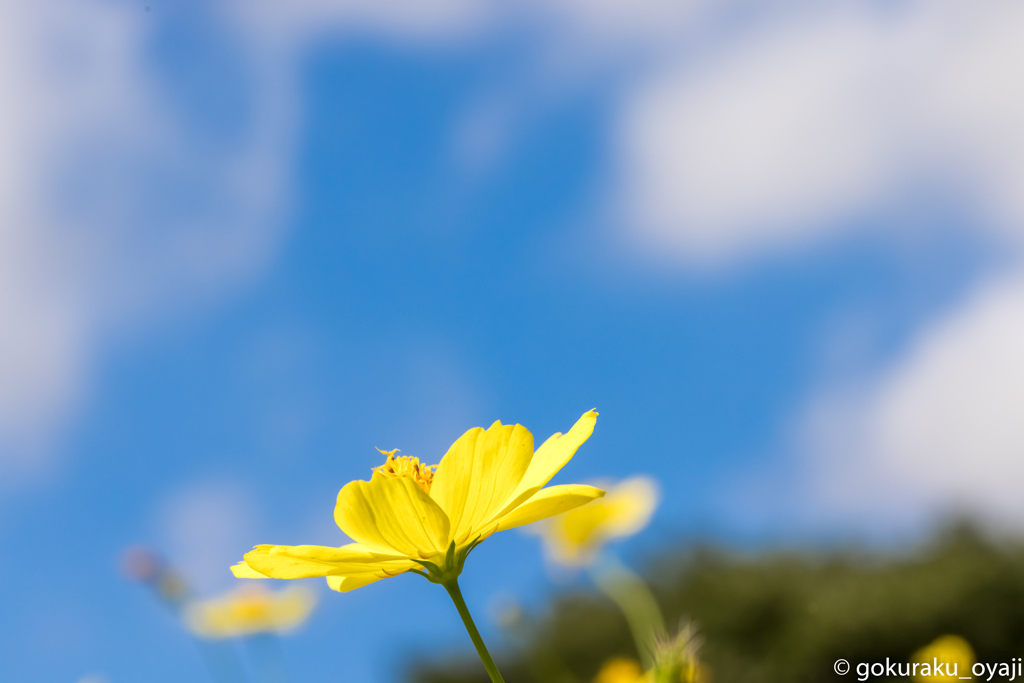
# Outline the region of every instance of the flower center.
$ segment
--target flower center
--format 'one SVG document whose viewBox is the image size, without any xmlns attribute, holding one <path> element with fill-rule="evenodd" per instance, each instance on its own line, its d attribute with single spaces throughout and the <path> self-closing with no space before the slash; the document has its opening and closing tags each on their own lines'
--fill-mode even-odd
<svg viewBox="0 0 1024 683">
<path fill-rule="evenodd" d="M 235 617 L 245 620 L 254 620 L 266 618 L 271 608 L 271 598 L 263 589 L 258 590 L 252 590 L 240 591 L 236 596 L 230 607 L 231 611 Z"/>
<path fill-rule="evenodd" d="M 412 478 L 421 489 L 429 495 L 437 465 L 430 466 L 420 463 L 418 458 L 411 456 L 395 456 L 399 449 L 389 451 L 377 450 L 387 456 L 384 464 L 376 468 L 375 471 L 389 478 L 396 478 L 405 477 Z"/>
</svg>

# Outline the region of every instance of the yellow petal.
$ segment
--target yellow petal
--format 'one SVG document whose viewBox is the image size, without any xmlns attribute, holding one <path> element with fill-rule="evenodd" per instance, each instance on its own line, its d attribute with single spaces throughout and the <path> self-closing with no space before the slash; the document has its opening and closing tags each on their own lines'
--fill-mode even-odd
<svg viewBox="0 0 1024 683">
<path fill-rule="evenodd" d="M 607 495 L 598 504 L 610 508 L 609 513 L 597 530 L 602 538 L 614 538 L 632 535 L 646 527 L 659 501 L 659 493 L 656 481 L 647 476 L 635 476 L 621 482 L 607 491 Z M 567 515 L 567 518 L 584 512 L 580 510 Z"/>
<path fill-rule="evenodd" d="M 339 592 L 345 593 L 375 582 L 383 578 L 387 578 L 387 575 L 383 575 L 379 573 L 363 573 L 344 576 L 328 576 L 326 579 L 328 584 L 331 589 Z"/>
<path fill-rule="evenodd" d="M 233 574 L 236 578 L 259 579 L 270 578 L 265 575 L 260 573 L 253 569 L 243 560 L 230 567 Z"/>
<path fill-rule="evenodd" d="M 566 465 L 578 449 L 593 433 L 598 413 L 592 409 L 581 416 L 567 434 L 557 433 L 548 439 L 538 448 L 531 461 L 529 467 L 520 484 L 520 488 L 541 487 L 548 483 L 555 474 Z"/>
<path fill-rule="evenodd" d="M 566 434 L 556 433 L 544 442 L 533 455 L 527 470 L 504 506 L 481 526 L 488 527 L 497 519 L 506 515 L 532 496 L 551 480 L 556 473 L 568 463 L 578 449 L 592 434 L 598 413 L 592 410 L 584 414 Z"/>
<path fill-rule="evenodd" d="M 543 489 L 517 508 L 499 520 L 495 530 L 498 531 L 517 527 L 569 511 L 605 495 L 603 491 L 594 487 L 585 485 L 560 485 Z"/>
<path fill-rule="evenodd" d="M 425 559 L 442 553 L 446 550 L 449 533 L 449 521 L 442 508 L 409 477 L 389 478 L 375 472 L 370 481 L 353 481 L 343 487 L 339 493 L 335 510 L 335 521 L 347 535 L 372 551 L 385 554 Z"/>
<path fill-rule="evenodd" d="M 448 515 L 451 523 L 451 538 L 461 544 L 480 531 L 483 524 L 504 508 L 529 466 L 533 453 L 533 438 L 531 433 L 520 425 L 503 425 L 496 421 L 489 429 L 472 428 L 455 442 L 440 462 L 433 480 L 431 495 Z"/>
<path fill-rule="evenodd" d="M 406 558 L 394 555 L 384 555 L 372 552 L 360 544 L 352 544 L 339 548 L 306 545 L 300 546 L 260 545 L 245 555 L 245 562 L 250 568 L 266 577 L 282 579 L 290 579 L 359 573 L 386 566 L 406 566 L 410 563 Z"/>
<path fill-rule="evenodd" d="M 562 564 L 575 565 L 585 564 L 594 558 L 603 543 L 613 538 L 631 535 L 645 527 L 658 503 L 658 490 L 656 482 L 649 477 L 638 476 L 609 487 L 603 498 L 538 525 L 535 531 L 542 535 L 546 549 L 551 557 Z"/>
</svg>

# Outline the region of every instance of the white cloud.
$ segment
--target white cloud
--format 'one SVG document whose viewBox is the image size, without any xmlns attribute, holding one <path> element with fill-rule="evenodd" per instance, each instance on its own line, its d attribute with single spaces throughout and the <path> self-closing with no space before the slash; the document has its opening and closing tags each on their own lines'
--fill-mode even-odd
<svg viewBox="0 0 1024 683">
<path fill-rule="evenodd" d="M 145 322 L 221 298 L 259 273 L 275 254 L 284 223 L 299 116 L 298 70 L 301 48 L 327 33 L 349 28 L 399 40 L 448 41 L 477 27 L 480 3 L 473 0 L 373 2 L 223 2 L 208 7 L 207 21 L 240 60 L 239 82 L 252 84 L 247 111 L 237 113 L 233 144 L 210 139 L 184 111 L 190 105 L 169 86 L 153 55 L 154 31 L 163 19 L 159 7 L 147 14 L 141 4 L 90 0 L 17 0 L 0 5 L 0 195 L 0 469 L 5 486 L 39 471 L 87 392 L 93 367 L 107 340 Z"/>
<path fill-rule="evenodd" d="M 357 0 L 346 2 L 330 0 L 297 0 L 288 4 L 269 0 L 225 0 L 224 5 L 232 19 L 264 47 L 299 46 L 315 38 L 340 32 L 368 34 L 396 39 L 420 41 L 447 41 L 473 34 L 486 23 L 492 11 L 487 4 L 478 0 Z"/>
<path fill-rule="evenodd" d="M 150 29 L 140 6 L 91 0 L 81 1 L 5 2 L 0 10 L 0 87 L 5 103 L 0 116 L 0 466 L 6 482 L 36 469 L 85 390 L 99 345 L 106 337 L 149 317 L 214 297 L 249 277 L 267 262 L 276 242 L 285 187 L 280 160 L 284 136 L 274 110 L 257 117 L 240 147 L 229 151 L 204 143 L 172 107 L 146 52 Z"/>
<path fill-rule="evenodd" d="M 175 491 L 165 500 L 158 517 L 160 547 L 166 550 L 169 561 L 176 570 L 181 572 L 200 594 L 209 594 L 225 587 L 234 581 L 229 569 L 255 542 L 254 509 L 249 497 L 240 485 L 229 482 L 201 482 Z"/>
<path fill-rule="evenodd" d="M 532 20 L 547 27 L 555 38 L 556 47 L 571 49 L 591 59 L 624 52 L 655 54 L 679 42 L 693 39 L 692 30 L 698 28 L 708 28 L 707 23 L 716 13 L 734 8 L 739 2 L 712 2 L 708 0 L 542 0 L 522 5 Z"/>
<path fill-rule="evenodd" d="M 898 200 L 906 188 L 930 183 L 961 195 L 995 235 L 1020 241 L 1024 204 L 1016 190 L 1024 180 L 1024 90 L 1024 45 L 1016 38 L 1024 29 L 1024 7 L 1010 1 L 977 5 L 917 0 L 900 4 L 842 3 L 818 9 L 779 6 L 769 17 L 655 74 L 625 99 L 619 132 L 623 216 L 633 237 L 658 251 L 667 248 L 686 263 L 713 266 L 805 244 L 850 226 L 850 217 Z"/>
<path fill-rule="evenodd" d="M 17 0 L 0 6 L 0 224 L 0 472 L 31 471 L 87 391 L 96 356 L 107 339 L 148 319 L 225 296 L 268 264 L 281 237 L 300 110 L 297 71 L 302 47 L 326 35 L 358 31 L 391 40 L 451 43 L 511 21 L 549 28 L 550 43 L 585 51 L 650 46 L 655 70 L 626 92 L 619 136 L 624 217 L 638 240 L 694 264 L 722 263 L 798 245 L 839 230 L 850 213 L 893 199 L 903 186 L 925 180 L 943 183 L 974 203 L 992 234 L 1015 242 L 1023 232 L 1024 136 L 1024 47 L 1017 38 L 1024 29 L 1024 7 L 1006 0 L 980 5 L 912 0 L 897 6 L 850 2 L 817 9 L 781 2 L 738 29 L 715 19 L 719 4 L 564 0 L 500 10 L 478 0 L 245 2 L 224 0 L 212 10 L 241 53 L 247 82 L 254 83 L 248 124 L 235 146 L 211 146 L 177 111 L 148 54 L 152 20 L 135 4 L 87 0 Z M 460 139 L 467 155 L 484 164 L 507 126 L 505 110 L 466 119 L 477 126 Z M 699 41 L 664 62 L 673 42 L 705 26 L 716 39 Z"/>
<path fill-rule="evenodd" d="M 311 38 L 340 33 L 360 33 L 393 39 L 418 42 L 442 42 L 479 37 L 485 30 L 522 26 L 541 30 L 564 42 L 569 36 L 572 47 L 592 55 L 634 44 L 650 45 L 678 40 L 680 29 L 698 24 L 709 8 L 722 5 L 704 0 L 546 0 L 503 6 L 478 0 L 352 0 L 343 3 L 332 0 L 298 0 L 285 4 L 271 0 L 224 0 L 229 13 L 251 33 L 270 43 L 306 44 Z"/>
<path fill-rule="evenodd" d="M 307 0 L 292 3 L 223 1 L 208 7 L 208 22 L 243 64 L 237 80 L 250 84 L 248 111 L 237 113 L 236 142 L 227 146 L 205 136 L 199 124 L 180 113 L 189 105 L 168 86 L 153 58 L 154 29 L 161 24 L 160 7 L 147 14 L 141 4 L 90 0 L 16 0 L 0 6 L 0 183 L 0 470 L 6 485 L 40 470 L 62 429 L 88 392 L 92 370 L 106 340 L 144 322 L 222 298 L 263 270 L 276 251 L 285 223 L 299 117 L 298 67 L 302 49 L 321 37 L 343 31 L 362 32 L 394 40 L 450 41 L 479 28 L 484 4 L 473 0 L 435 0 L 431 2 L 334 2 Z"/>
<path fill-rule="evenodd" d="M 978 241 L 999 246 L 1009 257 L 1009 270 L 974 287 L 970 296 L 919 331 L 901 356 L 865 377 L 861 339 L 832 340 L 841 364 L 855 361 L 813 396 L 797 427 L 802 463 L 786 475 L 788 486 L 806 486 L 808 509 L 850 521 L 922 523 L 937 513 L 970 512 L 1001 523 L 1024 525 L 1024 499 L 1018 488 L 1024 477 L 1024 274 L 1020 261 L 1024 237 L 1024 53 L 1024 5 L 1006 1 L 967 5 L 955 2 L 910 0 L 900 3 L 847 2 L 818 7 L 780 2 L 721 41 L 682 52 L 627 89 L 618 130 L 620 204 L 616 207 L 630 238 L 650 253 L 697 268 L 718 268 L 813 244 L 868 223 L 857 219 L 903 202 L 928 201 L 940 192 L 971 211 Z M 858 325 L 850 329 L 860 337 L 869 331 Z"/>
<path fill-rule="evenodd" d="M 1024 478 L 1024 301 L 1024 278 L 1019 275 L 984 284 L 956 309 L 922 331 L 902 358 L 875 380 L 860 387 L 829 389 L 812 403 L 802 429 L 816 504 L 839 515 L 879 520 L 900 517 L 910 521 L 935 512 L 966 511 L 1003 523 L 1024 524 L 1024 500 L 1019 487 Z"/>
<path fill-rule="evenodd" d="M 481 413 L 486 414 L 487 405 L 494 402 L 481 393 L 464 371 L 457 354 L 442 345 L 421 342 L 415 354 L 407 360 L 405 373 L 407 384 L 402 391 L 403 397 L 396 412 L 394 428 L 389 432 L 387 449 L 399 447 L 408 455 L 415 455 L 432 464 L 438 462 L 447 449 L 465 430 L 479 422 Z M 494 419 L 487 414 L 485 428 Z"/>
</svg>

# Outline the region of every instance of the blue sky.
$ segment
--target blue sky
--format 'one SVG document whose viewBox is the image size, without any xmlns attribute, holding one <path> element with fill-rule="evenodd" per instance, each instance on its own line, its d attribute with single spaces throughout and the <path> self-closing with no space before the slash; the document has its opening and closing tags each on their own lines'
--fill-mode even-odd
<svg viewBox="0 0 1024 683">
<path fill-rule="evenodd" d="M 749 546 L 911 536 L 954 509 L 1015 529 L 1024 515 L 1012 485 L 1017 465 L 1024 304 L 1014 192 L 1024 141 L 1013 114 L 1024 100 L 1000 85 L 1014 80 L 1016 40 L 1000 42 L 1001 27 L 1024 19 L 1010 4 L 965 19 L 947 5 L 851 3 L 830 11 L 784 2 L 754 13 L 741 2 L 719 9 L 692 2 L 684 13 L 652 1 L 626 13 L 613 1 L 585 7 L 568 2 L 494 15 L 472 1 L 376 5 L 299 3 L 293 8 L 90 1 L 75 7 L 53 0 L 49 12 L 16 2 L 8 41 L 29 67 L 0 73 L 20 104 L 0 129 L 0 189 L 8 196 L 0 280 L 0 535 L 17 553 L 2 568 L 0 662 L 11 680 L 201 681 L 203 667 L 193 643 L 144 591 L 118 576 L 117 557 L 132 543 L 158 548 L 206 594 L 232 586 L 226 567 L 255 543 L 344 543 L 330 516 L 338 488 L 378 464 L 377 446 L 435 460 L 469 426 L 521 422 L 542 439 L 597 407 L 598 430 L 556 482 L 650 474 L 660 480 L 665 498 L 649 530 L 619 549 L 633 563 L 680 539 L 700 537 Z M 295 681 L 322 680 L 344 666 L 353 680 L 395 680 L 414 653 L 446 653 L 469 645 L 443 591 L 407 575 L 342 596 L 325 591 L 313 621 L 283 645 Z M 535 540 L 513 532 L 489 539 L 470 559 L 463 586 L 488 638 L 501 642 L 489 612 L 502 594 L 536 604 L 561 586 L 547 574 Z M 920 65 L 952 45 L 954 60 L 930 71 Z"/>
</svg>

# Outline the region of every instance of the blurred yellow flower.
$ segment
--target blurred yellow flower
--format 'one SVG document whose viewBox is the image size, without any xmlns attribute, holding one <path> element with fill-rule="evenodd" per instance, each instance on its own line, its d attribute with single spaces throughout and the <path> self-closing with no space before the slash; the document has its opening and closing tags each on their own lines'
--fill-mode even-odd
<svg viewBox="0 0 1024 683">
<path fill-rule="evenodd" d="M 605 661 L 592 683 L 710 683 L 710 674 L 708 669 L 691 656 L 684 658 L 673 656 L 656 664 L 653 670 L 645 672 L 639 662 L 633 659 L 616 657 Z"/>
<path fill-rule="evenodd" d="M 640 663 L 633 659 L 616 657 L 608 660 L 604 663 L 592 683 L 645 683 L 648 679 L 644 672 Z"/>
<path fill-rule="evenodd" d="M 591 562 L 603 544 L 612 539 L 632 535 L 643 529 L 648 523 L 658 503 L 659 495 L 657 483 L 651 478 L 644 476 L 636 476 L 609 487 L 604 497 L 590 504 L 544 521 L 532 531 L 541 535 L 548 555 L 557 562 L 571 566 L 578 566 Z"/>
<path fill-rule="evenodd" d="M 337 525 L 356 542 L 342 547 L 258 545 L 231 569 L 237 577 L 287 579 L 325 576 L 332 589 L 344 592 L 411 570 L 443 585 L 454 581 L 471 549 L 495 532 L 524 525 L 571 510 L 604 495 L 600 489 L 583 485 L 544 486 L 564 466 L 593 431 L 598 413 L 591 411 L 584 414 L 567 434 L 555 434 L 534 451 L 533 435 L 521 425 L 507 426 L 496 421 L 489 429 L 473 428 L 458 439 L 436 466 L 425 466 L 416 458 L 382 451 L 386 456 L 385 464 L 375 469 L 370 481 L 352 481 L 340 490 L 334 514 Z"/>
<path fill-rule="evenodd" d="M 307 619 L 316 603 L 314 594 L 303 586 L 296 586 L 277 592 L 268 591 L 258 584 L 249 584 L 214 599 L 192 603 L 185 610 L 185 623 L 194 634 L 208 638 L 223 638 L 264 633 L 281 633 L 297 627 Z"/>
<path fill-rule="evenodd" d="M 956 682 L 961 676 L 970 677 L 975 658 L 973 650 L 967 640 L 955 635 L 944 635 L 914 653 L 911 659 L 913 680 L 933 683 Z"/>
</svg>

